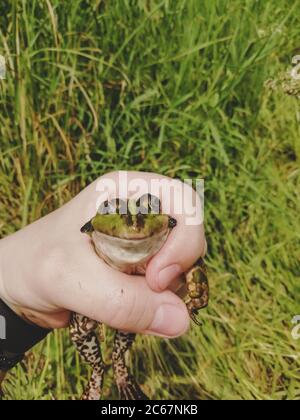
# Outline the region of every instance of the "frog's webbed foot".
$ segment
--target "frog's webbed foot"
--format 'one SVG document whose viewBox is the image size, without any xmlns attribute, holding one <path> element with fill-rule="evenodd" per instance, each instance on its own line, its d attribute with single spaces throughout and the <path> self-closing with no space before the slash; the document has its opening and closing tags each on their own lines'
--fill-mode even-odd
<svg viewBox="0 0 300 420">
<path fill-rule="evenodd" d="M 186 274 L 186 283 L 188 292 L 186 297 L 184 300 L 187 306 L 188 311 L 193 322 L 199 326 L 201 326 L 201 321 L 198 320 L 197 317 L 199 311 L 207 306 L 209 301 L 209 287 L 207 275 L 207 270 L 204 262 L 201 257 L 197 262 Z"/>
<path fill-rule="evenodd" d="M 125 356 L 126 353 L 131 347 L 135 338 L 135 334 L 117 331 L 115 337 L 114 347 L 112 356 L 114 373 L 115 378 L 121 400 L 147 400 L 149 399 L 143 392 L 133 376 L 132 376 L 126 363 Z"/>
<path fill-rule="evenodd" d="M 84 400 L 100 400 L 102 393 L 104 372 L 105 370 L 105 365 L 103 361 L 99 341 L 96 333 L 96 329 L 99 324 L 95 321 L 81 315 L 74 313 L 72 315 L 70 326 L 70 332 L 71 338 L 81 356 L 93 369 L 92 375 L 84 393 L 81 399 Z"/>
<path fill-rule="evenodd" d="M 121 400 L 149 400 L 149 399 L 141 389 L 140 387 L 133 376 L 129 375 L 127 378 L 118 382 L 117 383 L 119 394 Z"/>
</svg>

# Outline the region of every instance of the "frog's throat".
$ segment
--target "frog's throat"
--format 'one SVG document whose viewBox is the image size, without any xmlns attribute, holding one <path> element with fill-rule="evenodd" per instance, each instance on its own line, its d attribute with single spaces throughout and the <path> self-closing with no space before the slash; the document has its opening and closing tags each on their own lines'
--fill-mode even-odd
<svg viewBox="0 0 300 420">
<path fill-rule="evenodd" d="M 120 238 L 110 236 L 97 231 L 92 232 L 92 238 L 97 254 L 108 264 L 113 268 L 125 273 L 132 274 L 144 274 L 147 263 L 162 247 L 166 241 L 170 231 L 169 228 L 153 236 L 141 239 L 135 240 L 122 239 Z"/>
</svg>

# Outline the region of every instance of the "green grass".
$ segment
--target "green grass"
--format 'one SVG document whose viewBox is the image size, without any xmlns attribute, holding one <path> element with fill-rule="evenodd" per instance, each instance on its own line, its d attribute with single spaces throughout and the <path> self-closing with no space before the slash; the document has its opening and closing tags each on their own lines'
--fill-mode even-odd
<svg viewBox="0 0 300 420">
<path fill-rule="evenodd" d="M 211 304 L 207 311 L 202 312 L 203 329 L 194 327 L 186 337 L 173 341 L 140 337 L 136 344 L 133 365 L 151 397 L 179 399 L 300 399 L 300 343 L 291 338 L 291 318 L 299 312 L 300 273 L 299 220 L 300 154 L 299 101 L 278 91 L 272 92 L 263 86 L 267 79 L 276 77 L 290 66 L 292 57 L 300 51 L 300 5 L 298 1 L 280 0 L 275 2 L 204 0 L 124 0 L 104 1 L 14 0 L 0 4 L 0 54 L 6 55 L 9 66 L 7 80 L 0 82 L 0 236 L 4 237 L 63 204 L 88 183 L 105 172 L 117 169 L 149 170 L 180 178 L 204 177 L 206 181 L 206 227 L 209 246 L 208 260 L 211 286 Z M 11 372 L 5 385 L 6 399 L 66 399 L 78 397 L 87 379 L 87 371 L 78 359 L 66 333 L 61 331 L 51 335 L 45 343 L 29 354 L 24 364 Z M 110 373 L 106 382 L 105 398 L 116 397 Z M 109 361 L 111 331 L 104 346 Z"/>
</svg>

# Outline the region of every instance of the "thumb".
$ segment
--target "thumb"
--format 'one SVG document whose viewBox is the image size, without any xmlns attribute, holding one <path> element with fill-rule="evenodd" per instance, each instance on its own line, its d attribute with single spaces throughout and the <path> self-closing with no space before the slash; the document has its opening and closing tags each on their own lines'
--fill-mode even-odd
<svg viewBox="0 0 300 420">
<path fill-rule="evenodd" d="M 176 337 L 185 333 L 189 326 L 189 318 L 187 310 L 181 299 L 170 291 L 158 293 L 152 290 L 146 282 L 144 277 L 138 276 L 131 276 L 118 272 L 107 265 L 95 254 L 89 251 L 82 257 L 72 259 L 74 265 L 68 268 L 60 277 L 60 285 L 55 297 L 56 303 L 62 307 L 108 325 L 113 328 L 121 330 L 170 337 Z"/>
<path fill-rule="evenodd" d="M 178 223 L 176 228 L 170 235 L 166 243 L 162 249 L 150 262 L 147 268 L 147 281 L 150 287 L 156 291 L 162 291 L 169 287 L 175 279 L 192 266 L 195 261 L 201 256 L 205 255 L 206 249 L 206 243 L 203 225 L 195 226 L 186 226 L 182 217 L 177 217 Z"/>
</svg>

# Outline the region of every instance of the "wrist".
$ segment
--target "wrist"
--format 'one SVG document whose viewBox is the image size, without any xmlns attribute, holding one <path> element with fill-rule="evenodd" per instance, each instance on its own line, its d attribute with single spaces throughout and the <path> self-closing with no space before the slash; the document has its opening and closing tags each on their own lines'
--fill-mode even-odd
<svg viewBox="0 0 300 420">
<path fill-rule="evenodd" d="M 0 315 L 4 322 L 5 331 L 2 337 L 1 335 L 0 346 L 0 371 L 8 371 L 18 364 L 23 358 L 25 353 L 29 350 L 36 344 L 46 337 L 50 330 L 43 329 L 35 325 L 30 325 L 16 314 L 0 299 Z"/>
<path fill-rule="evenodd" d="M 24 353 L 45 337 L 49 331 L 27 323 L 24 319 L 21 318 L 16 306 L 12 303 L 7 290 L 11 275 L 9 268 L 13 266 L 12 262 L 16 263 L 14 258 L 16 253 L 10 255 L 8 239 L 2 239 L 0 242 L 0 315 L 2 322 L 1 324 L 2 328 L 0 340 L 0 386 L 5 372 L 11 369 L 19 363 L 24 358 Z"/>
<path fill-rule="evenodd" d="M 15 258 L 15 254 L 11 255 L 9 251 L 10 247 L 9 246 L 9 242 L 8 238 L 0 240 L 0 300 L 15 314 L 19 317 L 26 321 L 28 320 L 24 317 L 23 312 L 21 307 L 8 292 L 8 282 L 12 282 L 12 278 L 13 274 L 10 270 L 10 268 L 13 264 L 12 265 L 12 261 L 16 264 Z"/>
<path fill-rule="evenodd" d="M 1 239 L 0 242 L 0 299 L 12 310 L 19 315 L 21 315 L 17 308 L 16 302 L 12 302 L 7 291 L 7 284 L 9 273 L 8 275 L 7 268 L 11 265 L 12 261 L 8 251 L 10 247 L 6 246 L 7 244 L 7 239 Z"/>
<path fill-rule="evenodd" d="M 1 240 L 0 241 L 0 299 L 4 301 L 7 301 L 7 298 L 5 290 L 4 275 L 4 239 L 3 239 Z"/>
<path fill-rule="evenodd" d="M 70 313 L 63 308 L 58 307 L 48 300 L 48 291 L 40 286 L 42 283 L 46 284 L 43 270 L 31 258 L 30 253 L 25 254 L 26 248 L 24 251 L 24 240 L 20 242 L 20 237 L 13 236 L 0 240 L 0 299 L 17 315 L 28 323 L 39 327 L 43 329 L 49 330 L 67 327 L 69 325 Z M 55 264 L 47 262 L 43 264 L 47 266 L 47 270 L 53 274 L 57 269 Z M 35 287 L 34 277 L 38 278 L 39 282 L 39 287 Z M 34 271 L 30 268 L 34 266 Z M 51 285 L 51 280 L 47 282 Z"/>
</svg>

